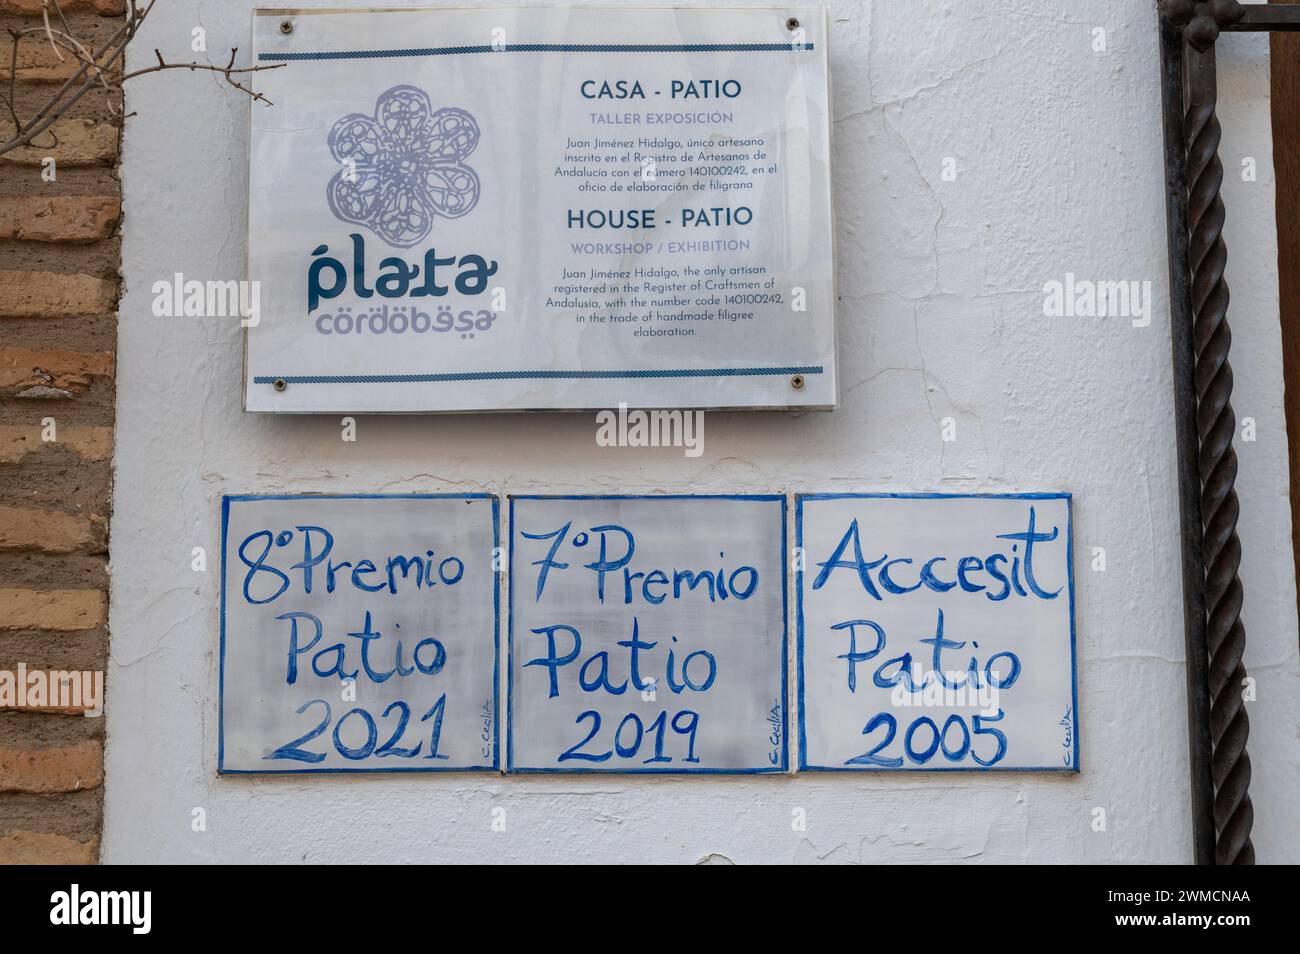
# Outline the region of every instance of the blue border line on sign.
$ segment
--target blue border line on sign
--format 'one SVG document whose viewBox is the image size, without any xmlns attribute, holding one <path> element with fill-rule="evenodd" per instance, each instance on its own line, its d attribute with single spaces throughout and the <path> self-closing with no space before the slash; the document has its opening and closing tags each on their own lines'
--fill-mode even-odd
<svg viewBox="0 0 1300 954">
<path fill-rule="evenodd" d="M 604 370 L 583 371 L 579 370 L 493 371 L 410 374 L 314 375 L 257 375 L 252 380 L 258 384 L 273 384 L 279 380 L 287 384 L 359 384 L 464 382 L 510 380 L 543 380 L 554 379 L 575 380 L 779 376 L 801 374 L 824 374 L 824 366 L 789 366 L 758 368 Z"/>
<path fill-rule="evenodd" d="M 804 637 L 803 584 L 805 553 L 803 546 L 803 512 L 804 494 L 796 495 L 795 518 L 795 547 L 799 557 L 796 572 L 796 687 L 799 742 L 798 758 L 800 771 L 804 769 L 806 762 L 806 738 L 804 714 Z"/>
<path fill-rule="evenodd" d="M 219 675 L 218 736 L 218 773 L 223 772 L 224 760 L 224 671 L 226 640 L 226 589 L 227 571 L 226 560 L 229 514 L 230 496 L 223 494 L 221 509 L 221 534 L 220 547 L 221 559 L 220 582 L 219 635 Z"/>
<path fill-rule="evenodd" d="M 299 493 L 294 494 L 240 495 L 222 495 L 219 651 L 218 775 L 288 776 L 310 774 L 418 774 L 474 772 L 500 772 L 499 732 L 500 728 L 499 683 L 500 659 L 500 587 L 498 571 L 491 570 L 494 608 L 493 647 L 493 693 L 492 702 L 494 733 L 492 763 L 488 765 L 459 767 L 387 767 L 383 768 L 349 767 L 294 769 L 228 769 L 224 767 L 224 677 L 226 638 L 227 549 L 230 502 L 250 502 L 276 500 L 418 499 L 491 500 L 493 529 L 489 564 L 499 541 L 499 497 L 490 493 L 460 493 L 330 494 Z"/>
<path fill-rule="evenodd" d="M 500 670 L 500 573 L 495 564 L 500 545 L 499 497 L 490 494 L 492 502 L 492 522 L 493 526 L 491 560 L 490 566 L 493 584 L 494 623 L 493 632 L 494 645 L 493 660 L 493 691 L 492 702 L 493 724 L 493 750 L 492 771 L 501 772 L 500 744 L 500 729 L 501 723 L 499 682 Z"/>
<path fill-rule="evenodd" d="M 507 642 L 507 697 L 506 716 L 507 746 L 506 773 L 527 774 L 660 775 L 739 775 L 784 774 L 789 772 L 788 673 L 789 631 L 788 580 L 785 570 L 788 557 L 787 502 L 785 494 L 709 494 L 539 495 L 508 495 L 510 516 L 509 565 L 509 604 Z M 513 701 L 514 598 L 515 502 L 522 500 L 680 500 L 725 500 L 768 503 L 780 501 L 779 557 L 783 569 L 781 595 L 781 677 L 783 721 L 781 765 L 752 768 L 703 768 L 687 769 L 519 767 L 514 764 Z"/>
<path fill-rule="evenodd" d="M 500 47 L 481 45 L 375 50 L 260 53 L 257 59 L 262 62 L 347 60 L 354 59 L 399 58 L 512 53 L 645 53 L 700 52 L 803 52 L 815 49 L 813 42 L 800 44 L 790 43 L 682 44 L 555 44 L 538 43 L 505 44 Z"/>
<path fill-rule="evenodd" d="M 789 580 L 788 569 L 790 556 L 788 520 L 789 516 L 787 496 L 783 493 L 780 497 L 781 503 L 781 548 L 782 638 L 782 669 L 781 692 L 782 720 L 782 749 L 780 770 L 784 773 L 789 773 L 790 751 L 790 735 L 789 712 L 790 703 L 789 682 L 789 609 L 788 592 Z"/>
<path fill-rule="evenodd" d="M 835 773 L 894 773 L 905 772 L 925 774 L 936 772 L 1051 773 L 1080 773 L 1080 760 L 1076 631 L 1073 556 L 1073 495 L 1067 492 L 990 493 L 948 494 L 944 493 L 800 493 L 796 497 L 796 545 L 802 553 L 804 501 L 859 499 L 918 499 L 922 500 L 983 499 L 1065 500 L 1067 509 L 1067 578 L 1068 582 L 1072 696 L 1072 766 L 982 766 L 938 767 L 901 766 L 894 768 L 878 766 L 824 766 L 807 764 L 804 656 L 804 560 L 800 561 L 796 576 L 796 634 L 798 718 L 800 743 L 799 771 Z"/>
</svg>

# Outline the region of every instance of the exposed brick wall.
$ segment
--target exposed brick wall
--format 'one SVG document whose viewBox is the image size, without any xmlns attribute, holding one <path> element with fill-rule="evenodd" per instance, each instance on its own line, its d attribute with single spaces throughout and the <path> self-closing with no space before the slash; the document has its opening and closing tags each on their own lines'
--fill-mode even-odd
<svg viewBox="0 0 1300 954">
<path fill-rule="evenodd" d="M 107 529 L 111 500 L 116 312 L 119 291 L 121 192 L 116 170 L 120 134 L 103 93 L 87 94 L 54 128 L 57 145 L 44 136 L 34 145 L 0 157 L 0 670 L 104 670 L 107 657 Z M 92 863 L 97 861 L 102 824 L 104 719 L 48 708 L 0 709 L 0 862 Z M 17 96 L 20 114 L 27 115 L 71 73 L 72 59 L 58 60 L 48 44 L 26 40 L 19 46 Z M 74 30 L 91 44 L 102 40 L 118 27 L 125 0 L 60 0 Z M 40 24 L 41 0 L 0 0 L 0 69 L 6 82 L 13 49 L 8 30 Z M 58 162 L 55 182 L 42 180 L 42 161 L 50 155 Z M 55 419 L 55 441 L 43 440 L 44 418 Z M 5 139 L 13 129 L 0 110 Z"/>
</svg>

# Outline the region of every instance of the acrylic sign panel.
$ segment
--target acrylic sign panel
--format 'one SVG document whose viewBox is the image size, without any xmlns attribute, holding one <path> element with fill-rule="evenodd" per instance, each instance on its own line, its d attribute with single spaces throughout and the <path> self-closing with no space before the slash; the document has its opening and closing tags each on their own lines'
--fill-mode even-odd
<svg viewBox="0 0 1300 954">
<path fill-rule="evenodd" d="M 1074 658 L 1071 502 L 1068 494 L 967 496 L 830 494 L 799 497 L 797 524 L 803 564 L 798 576 L 798 638 L 801 769 L 850 770 L 1078 770 L 1078 739 Z"/>
<path fill-rule="evenodd" d="M 826 11 L 816 7 L 676 8 L 492 7 L 377 11 L 263 10 L 253 16 L 257 64 L 286 67 L 256 74 L 255 85 L 275 106 L 253 105 L 250 142 L 249 261 L 259 309 L 246 337 L 245 406 L 254 412 L 440 411 L 646 407 L 831 407 L 836 402 Z"/>
<path fill-rule="evenodd" d="M 220 770 L 227 772 L 305 772 L 483 770 L 498 768 L 497 679 L 498 585 L 492 559 L 497 537 L 497 500 L 487 495 L 227 497 L 223 504 Z"/>
<path fill-rule="evenodd" d="M 519 771 L 572 772 L 742 773 L 783 771 L 787 769 L 785 503 L 781 496 L 756 497 L 518 497 L 511 500 L 511 594 L 508 768 Z"/>
</svg>

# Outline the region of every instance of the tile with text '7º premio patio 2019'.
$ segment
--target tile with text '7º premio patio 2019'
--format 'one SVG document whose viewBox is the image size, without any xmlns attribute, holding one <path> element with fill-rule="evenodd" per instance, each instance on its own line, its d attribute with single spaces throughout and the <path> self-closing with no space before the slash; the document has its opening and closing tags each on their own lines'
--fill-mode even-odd
<svg viewBox="0 0 1300 954">
<path fill-rule="evenodd" d="M 517 497 L 511 499 L 511 594 L 508 769 L 537 772 L 742 773 L 787 771 L 785 498 L 779 496 L 665 497 Z"/>
</svg>

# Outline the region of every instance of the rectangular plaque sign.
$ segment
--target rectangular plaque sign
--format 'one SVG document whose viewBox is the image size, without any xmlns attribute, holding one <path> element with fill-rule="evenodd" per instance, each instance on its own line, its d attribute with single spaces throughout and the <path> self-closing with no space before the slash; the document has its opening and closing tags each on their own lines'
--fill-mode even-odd
<svg viewBox="0 0 1300 954">
<path fill-rule="evenodd" d="M 798 640 L 801 770 L 1079 770 L 1074 650 L 1071 512 L 1069 494 L 964 496 L 865 494 L 824 494 L 799 497 L 797 524 L 802 567 L 798 575 Z"/>
<path fill-rule="evenodd" d="M 731 497 L 516 497 L 511 500 L 511 594 L 508 769 L 517 771 L 568 772 L 715 773 L 781 772 L 787 770 L 785 500 L 778 496 Z"/>
<path fill-rule="evenodd" d="M 256 73 L 256 87 L 275 104 L 253 106 L 250 149 L 249 266 L 257 307 L 246 336 L 245 407 L 258 412 L 449 411 L 639 407 L 828 408 L 836 403 L 826 11 L 821 7 L 577 8 L 543 6 L 373 11 L 260 10 L 253 19 L 256 63 L 283 68 Z"/>
<path fill-rule="evenodd" d="M 498 768 L 497 678 L 498 586 L 492 559 L 497 537 L 497 500 L 489 495 L 228 497 L 223 501 L 220 770 L 224 772 L 299 772 L 487 770 Z"/>
</svg>

